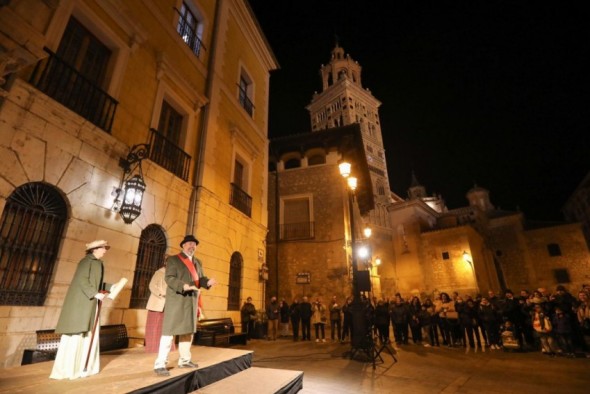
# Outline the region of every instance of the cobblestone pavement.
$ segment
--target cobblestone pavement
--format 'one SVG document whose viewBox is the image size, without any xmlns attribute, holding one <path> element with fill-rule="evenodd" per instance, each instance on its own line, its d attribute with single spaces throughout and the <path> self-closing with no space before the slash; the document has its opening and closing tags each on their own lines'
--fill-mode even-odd
<svg viewBox="0 0 590 394">
<path fill-rule="evenodd" d="M 259 340 L 249 341 L 248 345 L 236 347 L 254 350 L 253 366 L 304 371 L 302 394 L 315 393 L 344 393 L 348 394 L 371 393 L 445 393 L 503 393 L 557 393 L 561 394 L 590 393 L 590 358 L 549 357 L 537 352 L 515 353 L 502 350 L 467 351 L 463 348 L 427 347 L 413 344 L 400 346 L 393 350 L 397 361 L 385 350 L 381 354 L 383 362 L 377 359 L 374 370 L 372 360 L 358 351 L 352 360 L 350 356 L 350 344 L 335 343 L 330 341 L 317 343 L 313 340 L 304 342 L 281 338 L 275 341 Z"/>
</svg>

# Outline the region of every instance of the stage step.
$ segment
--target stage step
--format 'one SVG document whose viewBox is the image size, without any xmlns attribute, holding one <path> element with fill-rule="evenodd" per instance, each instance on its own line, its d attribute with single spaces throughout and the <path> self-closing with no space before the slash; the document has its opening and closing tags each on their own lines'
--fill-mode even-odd
<svg viewBox="0 0 590 394">
<path fill-rule="evenodd" d="M 296 393 L 302 389 L 303 383 L 303 371 L 298 371 L 255 367 L 250 368 L 206 386 L 191 393 L 210 394 L 228 393 L 237 394 L 250 394 L 254 393 L 259 394 L 276 394 L 274 393 L 287 394 Z"/>
</svg>

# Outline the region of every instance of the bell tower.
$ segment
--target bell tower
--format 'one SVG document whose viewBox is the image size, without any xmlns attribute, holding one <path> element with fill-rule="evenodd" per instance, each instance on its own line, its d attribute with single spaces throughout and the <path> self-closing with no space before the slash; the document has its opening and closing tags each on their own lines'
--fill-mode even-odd
<svg viewBox="0 0 590 394">
<path fill-rule="evenodd" d="M 355 123 L 359 124 L 361 129 L 365 152 L 371 177 L 375 202 L 375 208 L 369 215 L 370 224 L 385 227 L 390 227 L 388 214 L 386 208 L 392 201 L 387 171 L 380 121 L 378 111 L 381 102 L 374 97 L 368 89 L 363 88 L 361 79 L 362 67 L 354 60 L 337 43 L 331 53 L 330 63 L 321 66 L 320 71 L 322 89 L 321 93 L 315 92 L 311 102 L 306 108 L 310 112 L 312 132 L 320 132 L 326 129 L 344 126 Z"/>
</svg>

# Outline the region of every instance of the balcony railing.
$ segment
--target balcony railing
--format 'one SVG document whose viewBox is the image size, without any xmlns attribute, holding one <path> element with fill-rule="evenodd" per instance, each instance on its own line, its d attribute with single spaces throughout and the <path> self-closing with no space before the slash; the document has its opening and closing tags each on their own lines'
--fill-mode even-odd
<svg viewBox="0 0 590 394">
<path fill-rule="evenodd" d="M 230 204 L 237 209 L 249 217 L 251 216 L 252 198 L 244 191 L 240 187 L 233 183 L 231 183 L 231 187 Z"/>
<path fill-rule="evenodd" d="M 312 239 L 315 237 L 314 228 L 314 222 L 302 222 L 298 223 L 281 224 L 281 240 L 289 240 Z"/>
<path fill-rule="evenodd" d="M 150 143 L 150 160 L 187 182 L 189 173 L 191 157 L 173 142 L 158 131 L 152 128 L 151 130 Z"/>
<path fill-rule="evenodd" d="M 240 86 L 239 89 L 239 100 L 240 104 L 251 117 L 253 114 L 254 105 L 247 95 L 247 94 Z"/>
<path fill-rule="evenodd" d="M 78 72 L 75 68 L 65 62 L 49 49 L 44 49 L 50 56 L 37 64 L 29 81 L 33 86 L 86 119 L 100 128 L 110 133 L 118 102 L 104 91 Z"/>
<path fill-rule="evenodd" d="M 176 7 L 175 10 L 179 15 L 179 19 L 177 27 L 177 31 L 183 40 L 191 49 L 194 54 L 198 57 L 200 53 L 201 49 L 206 49 L 194 28 L 186 19 Z"/>
</svg>

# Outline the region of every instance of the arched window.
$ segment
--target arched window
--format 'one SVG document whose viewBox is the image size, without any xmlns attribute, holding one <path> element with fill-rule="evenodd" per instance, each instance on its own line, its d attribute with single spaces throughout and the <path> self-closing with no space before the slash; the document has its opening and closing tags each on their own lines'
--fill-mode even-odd
<svg viewBox="0 0 590 394">
<path fill-rule="evenodd" d="M 39 182 L 32 182 L 18 187 L 8 198 L 0 222 L 0 305 L 16 305 L 43 306 L 53 271 L 68 214 L 66 202 L 57 189 L 47 184 Z"/>
<path fill-rule="evenodd" d="M 298 168 L 301 166 L 300 159 L 298 158 L 294 158 L 287 160 L 284 165 L 284 168 L 287 169 L 291 169 Z"/>
<path fill-rule="evenodd" d="M 241 283 L 243 260 L 242 255 L 238 252 L 234 252 L 231 257 L 230 264 L 228 292 L 228 310 L 232 310 L 236 311 L 240 309 L 240 303 Z"/>
<path fill-rule="evenodd" d="M 324 164 L 326 163 L 326 159 L 325 155 L 321 154 L 314 154 L 308 158 L 308 165 L 312 166 L 313 165 L 317 165 Z"/>
<path fill-rule="evenodd" d="M 131 299 L 130 304 L 130 308 L 145 308 L 150 294 L 149 287 L 149 283 L 155 271 L 162 267 L 166 256 L 167 242 L 165 234 L 162 228 L 158 225 L 154 224 L 150 224 L 141 233 L 136 262 Z"/>
</svg>

